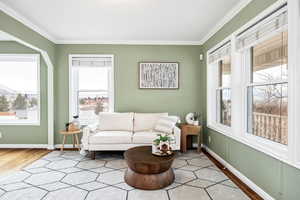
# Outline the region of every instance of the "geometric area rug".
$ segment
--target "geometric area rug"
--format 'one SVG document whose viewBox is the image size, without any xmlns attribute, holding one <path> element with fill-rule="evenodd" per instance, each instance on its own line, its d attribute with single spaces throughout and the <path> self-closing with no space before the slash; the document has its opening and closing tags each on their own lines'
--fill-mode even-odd
<svg viewBox="0 0 300 200">
<path fill-rule="evenodd" d="M 0 200 L 103 200 L 249 200 L 250 198 L 245 194 L 203 154 L 192 151 L 183 154 L 178 153 L 173 165 L 175 176 L 175 182 L 166 188 L 160 190 L 146 191 L 133 188 L 124 182 L 124 173 L 127 167 L 123 157 L 123 152 L 98 152 L 96 156 L 96 160 L 80 155 L 78 151 L 66 151 L 62 153 L 59 151 L 53 151 L 19 171 L 0 176 Z"/>
</svg>

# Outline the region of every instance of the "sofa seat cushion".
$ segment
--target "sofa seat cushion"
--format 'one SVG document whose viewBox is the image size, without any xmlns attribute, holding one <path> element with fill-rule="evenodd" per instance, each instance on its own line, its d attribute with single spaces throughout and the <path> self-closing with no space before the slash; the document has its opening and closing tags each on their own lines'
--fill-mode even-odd
<svg viewBox="0 0 300 200">
<path fill-rule="evenodd" d="M 128 144 L 132 143 L 132 132 L 122 131 L 101 131 L 94 134 L 89 137 L 89 143 L 96 144 Z"/>
<path fill-rule="evenodd" d="M 157 137 L 158 132 L 146 131 L 142 132 L 135 132 L 133 135 L 132 143 L 133 142 L 135 144 L 152 144 L 154 139 Z"/>
<path fill-rule="evenodd" d="M 168 115 L 168 113 L 134 113 L 134 132 L 151 131 L 155 126 L 157 121 L 162 117 L 167 117 Z"/>
</svg>

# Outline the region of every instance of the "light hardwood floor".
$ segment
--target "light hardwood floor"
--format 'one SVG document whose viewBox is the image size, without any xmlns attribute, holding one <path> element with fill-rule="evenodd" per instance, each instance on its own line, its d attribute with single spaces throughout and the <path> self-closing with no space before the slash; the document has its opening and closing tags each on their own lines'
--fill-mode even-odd
<svg viewBox="0 0 300 200">
<path fill-rule="evenodd" d="M 0 175 L 6 174 L 6 173 L 18 170 L 38 159 L 50 152 L 49 150 L 43 149 L 0 149 Z"/>
</svg>

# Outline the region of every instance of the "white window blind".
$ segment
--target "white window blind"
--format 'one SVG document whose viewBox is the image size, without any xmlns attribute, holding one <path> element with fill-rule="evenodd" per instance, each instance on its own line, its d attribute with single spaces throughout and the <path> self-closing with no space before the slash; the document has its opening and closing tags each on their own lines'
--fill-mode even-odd
<svg viewBox="0 0 300 200">
<path fill-rule="evenodd" d="M 213 63 L 227 56 L 230 56 L 231 54 L 231 44 L 229 40 L 228 42 L 227 42 L 223 45 L 215 50 L 209 54 L 209 58 L 208 59 L 209 63 Z"/>
<path fill-rule="evenodd" d="M 258 41 L 262 40 L 275 32 L 282 30 L 286 28 L 288 23 L 288 18 L 287 7 L 286 5 L 281 8 L 272 14 L 268 16 L 254 25 L 254 26 L 250 27 L 238 35 L 236 42 L 236 47 L 239 51 L 249 47 L 254 44 Z"/>
<path fill-rule="evenodd" d="M 72 60 L 72 66 L 75 67 L 111 67 L 112 65 L 112 58 L 110 57 L 73 57 Z"/>
</svg>

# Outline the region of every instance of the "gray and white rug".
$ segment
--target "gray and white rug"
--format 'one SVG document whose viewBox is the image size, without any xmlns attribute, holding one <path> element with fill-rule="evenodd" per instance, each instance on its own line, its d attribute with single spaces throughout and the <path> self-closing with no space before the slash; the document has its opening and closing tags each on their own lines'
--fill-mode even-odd
<svg viewBox="0 0 300 200">
<path fill-rule="evenodd" d="M 0 176 L 0 200 L 82 200 L 154 200 L 156 199 L 163 200 L 243 200 L 250 199 L 231 181 L 203 154 L 199 154 L 195 152 L 190 152 L 178 155 L 173 164 L 175 175 L 175 182 L 165 189 L 152 191 L 147 191 L 135 189 L 126 184 L 123 178 L 127 165 L 123 158 L 122 153 L 109 153 L 101 152 L 97 154 L 96 160 L 92 160 L 79 154 L 78 152 L 70 151 L 62 153 L 58 151 L 53 151 L 45 156 L 19 171 L 4 176 Z"/>
</svg>

